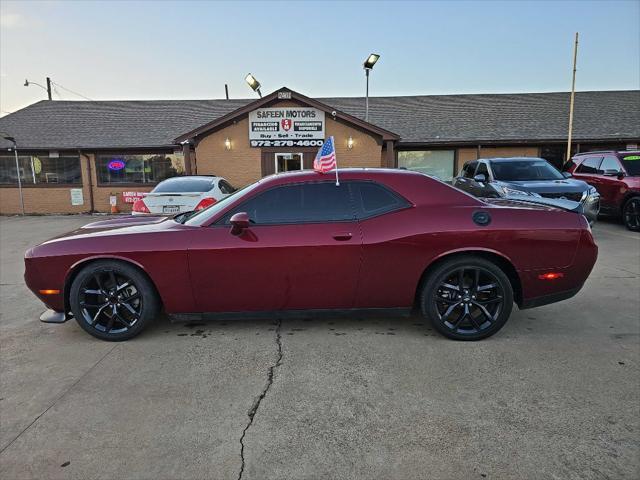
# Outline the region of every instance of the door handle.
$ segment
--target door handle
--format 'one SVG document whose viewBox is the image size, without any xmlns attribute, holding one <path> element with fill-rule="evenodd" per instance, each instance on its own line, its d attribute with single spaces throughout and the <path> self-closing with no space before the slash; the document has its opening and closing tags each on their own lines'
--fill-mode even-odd
<svg viewBox="0 0 640 480">
<path fill-rule="evenodd" d="M 349 232 L 340 232 L 342 233 L 337 233 L 333 235 L 333 237 L 335 240 L 342 241 L 350 240 L 352 238 L 352 234 Z"/>
</svg>

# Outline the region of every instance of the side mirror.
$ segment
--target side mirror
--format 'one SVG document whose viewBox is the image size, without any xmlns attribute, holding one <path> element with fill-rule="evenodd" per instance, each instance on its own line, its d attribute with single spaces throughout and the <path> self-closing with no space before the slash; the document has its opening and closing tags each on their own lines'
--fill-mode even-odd
<svg viewBox="0 0 640 480">
<path fill-rule="evenodd" d="M 617 175 L 616 175 L 618 180 L 622 180 L 625 176 L 625 173 L 622 171 L 618 171 Z"/>
<path fill-rule="evenodd" d="M 244 230 L 245 230 L 249 227 L 250 223 L 249 215 L 245 212 L 239 212 L 235 214 L 230 218 L 231 230 L 231 234 L 236 236 L 242 234 Z"/>
<path fill-rule="evenodd" d="M 478 174 L 474 176 L 474 181 L 479 182 L 477 183 L 482 183 L 486 182 L 486 175 L 484 174 Z"/>
<path fill-rule="evenodd" d="M 602 172 L 602 175 L 607 176 L 617 176 L 621 173 L 619 170 L 615 169 L 607 169 Z"/>
<path fill-rule="evenodd" d="M 569 172 L 566 171 L 562 172 L 562 174 L 564 178 L 571 178 L 572 176 L 573 175 Z"/>
</svg>

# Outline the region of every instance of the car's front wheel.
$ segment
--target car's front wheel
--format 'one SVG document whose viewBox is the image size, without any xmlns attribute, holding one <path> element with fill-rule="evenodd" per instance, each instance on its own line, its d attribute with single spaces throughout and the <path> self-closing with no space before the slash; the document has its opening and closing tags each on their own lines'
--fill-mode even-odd
<svg viewBox="0 0 640 480">
<path fill-rule="evenodd" d="M 420 298 L 422 314 L 430 320 L 435 329 L 448 338 L 459 340 L 478 340 L 489 337 L 501 329 L 509 318 L 513 305 L 513 291 L 510 281 L 503 271 L 495 264 L 482 258 L 473 256 L 464 256 L 444 261 L 432 271 L 423 286 Z"/>
<path fill-rule="evenodd" d="M 631 198 L 626 201 L 623 207 L 623 213 L 622 217 L 626 228 L 632 231 L 640 231 L 640 196 L 636 196 Z"/>
<path fill-rule="evenodd" d="M 81 270 L 72 282 L 69 299 L 72 312 L 79 325 L 90 334 L 103 340 L 114 341 L 128 340 L 140 333 L 145 326 L 157 316 L 159 309 L 159 302 L 155 289 L 147 277 L 136 268 L 123 262 L 106 260 L 92 263 Z"/>
</svg>

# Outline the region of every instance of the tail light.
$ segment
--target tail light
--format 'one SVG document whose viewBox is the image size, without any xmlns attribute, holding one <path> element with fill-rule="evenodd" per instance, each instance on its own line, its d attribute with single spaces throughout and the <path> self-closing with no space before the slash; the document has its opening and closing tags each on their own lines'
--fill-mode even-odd
<svg viewBox="0 0 640 480">
<path fill-rule="evenodd" d="M 204 198 L 199 202 L 195 208 L 196 212 L 197 211 L 207 208 L 212 205 L 216 203 L 216 199 L 214 198 Z"/>
<path fill-rule="evenodd" d="M 133 204 L 132 210 L 135 212 L 140 213 L 150 213 L 150 211 L 144 202 L 143 199 L 136 200 Z"/>
</svg>

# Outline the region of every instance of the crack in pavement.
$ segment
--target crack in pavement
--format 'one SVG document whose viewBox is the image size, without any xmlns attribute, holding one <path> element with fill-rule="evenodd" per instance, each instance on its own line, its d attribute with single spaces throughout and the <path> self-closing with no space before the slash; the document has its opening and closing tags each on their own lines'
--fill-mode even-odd
<svg viewBox="0 0 640 480">
<path fill-rule="evenodd" d="M 267 374 L 267 381 L 261 393 L 256 399 L 247 413 L 249 420 L 242 433 L 240 440 L 241 451 L 240 449 L 241 464 L 239 473 L 237 479 L 241 480 L 244 472 L 245 464 L 245 447 L 244 440 L 248 430 L 252 425 L 256 414 L 262 401 L 266 396 L 274 380 L 274 373 L 276 368 L 280 366 L 283 356 L 281 336 L 282 319 L 278 319 L 275 333 L 275 337 L 277 348 L 277 355 L 276 362 L 269 367 Z"/>
</svg>

